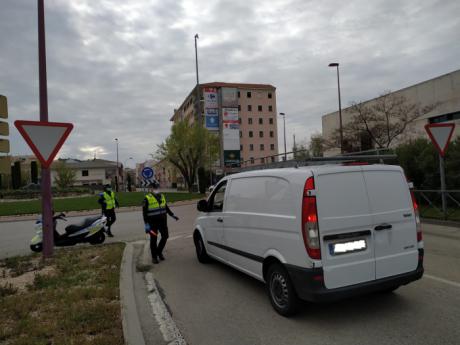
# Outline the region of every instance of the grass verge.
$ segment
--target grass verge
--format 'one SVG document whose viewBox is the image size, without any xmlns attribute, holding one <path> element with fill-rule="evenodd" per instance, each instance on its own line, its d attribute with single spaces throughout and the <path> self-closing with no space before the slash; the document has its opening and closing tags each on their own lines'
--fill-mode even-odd
<svg viewBox="0 0 460 345">
<path fill-rule="evenodd" d="M 81 197 L 57 199 L 52 200 L 56 212 L 78 211 L 98 209 L 100 206 L 97 201 L 99 197 L 97 195 Z M 4 202 L 0 203 L 0 216 L 18 215 L 27 214 L 36 214 L 41 213 L 41 200 L 30 200 L 26 201 Z M 132 206 L 141 206 L 145 193 L 143 192 L 121 192 L 116 194 L 121 207 Z M 186 193 L 164 193 L 168 203 L 180 201 L 196 199 L 204 197 L 202 194 Z"/>
<path fill-rule="evenodd" d="M 124 244 L 115 244 L 57 250 L 54 257 L 46 262 L 46 266 L 35 267 L 41 256 L 32 255 L 11 260 L 0 261 L 0 270 L 3 274 L 0 299 L 0 344 L 16 345 L 25 344 L 124 344 L 119 297 L 119 273 Z M 18 279 L 26 275 L 30 276 L 28 284 L 21 288 L 15 285 Z M 11 277 L 10 282 L 5 284 L 5 277 Z M 25 270 L 29 272 L 18 275 Z"/>
</svg>

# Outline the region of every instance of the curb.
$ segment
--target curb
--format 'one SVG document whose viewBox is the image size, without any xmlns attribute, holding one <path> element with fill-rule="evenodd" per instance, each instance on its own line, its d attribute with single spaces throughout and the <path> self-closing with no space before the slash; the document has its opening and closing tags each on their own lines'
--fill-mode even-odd
<svg viewBox="0 0 460 345">
<path fill-rule="evenodd" d="M 125 344 L 130 345 L 146 345 L 141 327 L 134 294 L 133 278 L 133 258 L 134 254 L 133 249 L 133 244 L 127 242 L 123 255 L 120 271 L 120 280 L 119 284 L 122 321 L 122 325 Z"/>
</svg>

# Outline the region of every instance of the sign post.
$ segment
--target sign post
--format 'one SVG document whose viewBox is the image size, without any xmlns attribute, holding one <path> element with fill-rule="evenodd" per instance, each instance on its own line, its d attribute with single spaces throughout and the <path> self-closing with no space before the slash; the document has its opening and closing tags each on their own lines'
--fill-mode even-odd
<svg viewBox="0 0 460 345">
<path fill-rule="evenodd" d="M 445 171 L 444 156 L 452 136 L 455 127 L 455 123 L 449 123 L 445 124 L 429 124 L 425 125 L 425 129 L 430 138 L 433 143 L 439 154 L 440 170 L 441 193 L 442 203 L 442 209 L 445 220 L 447 217 L 447 207 L 446 190 Z"/>
</svg>

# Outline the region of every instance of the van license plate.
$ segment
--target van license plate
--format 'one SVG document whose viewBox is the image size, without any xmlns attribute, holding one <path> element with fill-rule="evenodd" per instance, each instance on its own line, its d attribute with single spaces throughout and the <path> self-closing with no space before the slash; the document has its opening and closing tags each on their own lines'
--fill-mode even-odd
<svg viewBox="0 0 460 345">
<path fill-rule="evenodd" d="M 329 246 L 329 250 L 331 255 L 337 255 L 366 250 L 365 249 L 367 248 L 366 242 L 363 238 L 363 240 L 359 240 L 341 243 L 330 243 Z"/>
</svg>

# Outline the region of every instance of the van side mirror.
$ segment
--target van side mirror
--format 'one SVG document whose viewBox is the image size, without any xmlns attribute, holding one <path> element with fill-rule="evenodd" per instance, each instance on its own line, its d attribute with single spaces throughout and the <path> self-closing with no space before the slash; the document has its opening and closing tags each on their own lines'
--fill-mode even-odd
<svg viewBox="0 0 460 345">
<path fill-rule="evenodd" d="M 197 207 L 198 211 L 203 212 L 207 212 L 208 210 L 208 204 L 206 200 L 203 199 L 201 200 L 197 203 Z"/>
</svg>

